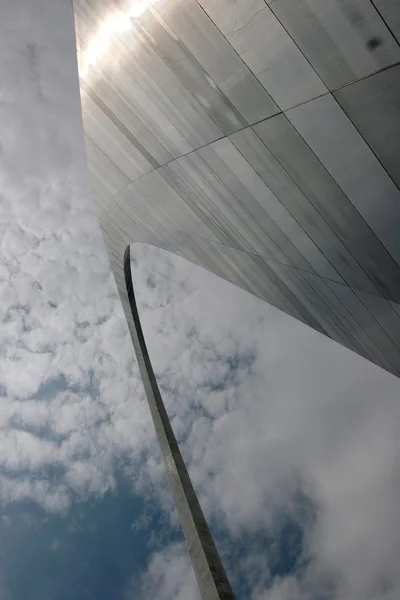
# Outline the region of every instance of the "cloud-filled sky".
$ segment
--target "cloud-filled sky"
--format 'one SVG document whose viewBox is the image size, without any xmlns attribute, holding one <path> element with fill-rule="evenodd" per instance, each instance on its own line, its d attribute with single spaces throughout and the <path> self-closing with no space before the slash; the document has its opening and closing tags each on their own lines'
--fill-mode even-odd
<svg viewBox="0 0 400 600">
<path fill-rule="evenodd" d="M 96 218 L 86 175 L 73 38 L 71 3 L 67 0 L 14 0 L 1 5 L 0 70 L 0 600 L 107 599 L 200 600 L 176 516 L 128 334 Z M 257 299 L 184 260 L 148 246 L 132 246 L 133 277 L 148 346 L 172 423 L 238 599 L 266 600 L 397 600 L 400 596 L 400 445 L 398 432 L 400 384 L 396 378 Z"/>
</svg>

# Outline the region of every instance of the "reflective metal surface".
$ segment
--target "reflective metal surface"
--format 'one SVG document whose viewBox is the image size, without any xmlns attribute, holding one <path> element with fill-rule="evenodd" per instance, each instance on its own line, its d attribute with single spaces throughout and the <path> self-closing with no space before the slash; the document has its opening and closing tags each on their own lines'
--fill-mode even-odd
<svg viewBox="0 0 400 600">
<path fill-rule="evenodd" d="M 183 256 L 242 287 L 393 373 L 400 374 L 400 173 L 399 64 L 400 59 L 398 2 L 385 0 L 74 0 L 76 31 L 84 129 L 93 194 L 117 284 L 124 290 L 123 255 L 127 244 L 137 241 L 154 244 Z"/>
</svg>

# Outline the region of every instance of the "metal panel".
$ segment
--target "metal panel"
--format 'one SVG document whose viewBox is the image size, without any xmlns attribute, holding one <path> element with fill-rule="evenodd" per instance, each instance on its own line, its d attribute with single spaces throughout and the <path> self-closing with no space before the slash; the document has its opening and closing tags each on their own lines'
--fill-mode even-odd
<svg viewBox="0 0 400 600">
<path fill-rule="evenodd" d="M 246 122 L 228 99 L 222 92 L 186 47 L 174 33 L 154 8 L 149 5 L 140 17 L 135 20 L 135 25 L 151 47 L 155 50 L 165 63 L 191 93 L 196 100 L 215 122 L 224 133 L 231 133 L 245 126 Z"/>
<path fill-rule="evenodd" d="M 262 256 L 288 264 L 290 260 L 274 243 L 260 225 L 257 219 L 253 217 L 248 210 L 229 190 L 221 181 L 207 163 L 197 153 L 193 153 L 177 161 L 210 199 L 215 208 L 215 212 L 220 212 L 225 220 L 232 224 L 239 233 L 240 236 L 245 239 L 252 252 L 257 253 Z M 202 154 L 206 155 L 210 153 L 211 149 L 207 147 Z"/>
<path fill-rule="evenodd" d="M 200 219 L 187 202 L 182 199 L 167 183 L 160 173 L 154 171 L 127 187 L 122 193 L 115 197 L 114 201 L 119 205 L 122 201 L 126 206 L 126 210 L 131 212 L 132 217 L 135 221 L 149 225 L 156 231 L 162 230 L 184 232 L 216 241 L 218 240 L 207 225 L 207 221 Z"/>
<path fill-rule="evenodd" d="M 366 334 L 372 341 L 376 347 L 374 351 L 374 361 L 388 370 L 395 373 L 400 374 L 400 355 L 396 346 L 376 320 L 356 295 L 352 289 L 347 286 L 340 285 L 335 282 L 327 281 L 327 284 L 359 323 L 364 330 Z"/>
<path fill-rule="evenodd" d="M 114 12 L 110 13 L 107 0 L 77 0 L 76 10 L 78 15 L 97 37 L 98 43 L 103 44 L 102 33 L 108 26 L 111 32 L 107 34 L 103 61 L 110 53 L 144 91 L 157 105 L 189 143 L 193 147 L 201 146 L 208 142 L 221 136 L 222 132 L 164 62 L 149 45 L 144 37 L 134 26 L 132 21 L 125 15 L 128 22 L 126 30 L 122 31 L 113 26 L 113 20 L 107 27 L 107 19 L 112 14 L 114 21 L 119 14 L 121 19 L 123 14 L 114 7 Z"/>
<path fill-rule="evenodd" d="M 241 235 L 232 222 L 224 216 L 220 209 L 216 208 L 215 204 L 197 183 L 191 178 L 184 165 L 175 161 L 164 167 L 158 171 L 192 209 L 209 227 L 220 242 L 249 252 L 255 252 L 243 235 Z"/>
<path fill-rule="evenodd" d="M 231 0 L 200 0 L 200 3 L 233 47 L 257 77 L 281 109 L 286 109 L 328 92 L 326 87 L 307 60 L 263 0 L 235 0 L 233 7 Z"/>
<path fill-rule="evenodd" d="M 130 183 L 130 179 L 121 170 L 118 165 L 113 162 L 110 157 L 106 155 L 88 135 L 85 135 L 85 145 L 87 158 L 91 167 L 97 175 L 97 176 L 106 187 L 111 195 L 115 194 Z"/>
<path fill-rule="evenodd" d="M 398 42 L 400 42 L 400 9 L 398 0 L 372 0 L 373 3 L 388 27 L 395 36 Z"/>
<path fill-rule="evenodd" d="M 93 65 L 84 60 L 84 54 L 80 54 L 81 71 L 80 80 L 90 83 L 94 82 L 100 86 L 105 85 L 113 88 L 115 92 L 136 116 L 143 125 L 166 149 L 174 158 L 192 150 L 193 148 L 160 109 L 156 103 L 144 91 L 113 56 L 109 51 L 100 62 Z M 90 48 L 96 38 L 91 32 L 85 45 Z M 89 30 L 76 15 L 75 20 L 80 29 Z M 83 112 L 85 121 L 86 113 L 85 108 Z M 158 96 L 154 99 L 158 101 Z"/>
<path fill-rule="evenodd" d="M 399 351 L 400 349 L 400 317 L 396 312 L 388 301 L 382 298 L 378 298 L 369 294 L 355 290 L 356 294 L 386 332 L 396 345 Z"/>
<path fill-rule="evenodd" d="M 400 299 L 400 269 L 387 252 L 338 185 L 289 121 L 284 115 L 278 115 L 253 127 L 259 136 L 292 179 L 302 191 L 347 250 L 354 257 L 354 261 L 340 251 L 337 260 L 343 257 L 343 265 L 337 269 L 349 284 L 372 293 L 378 293 L 368 287 L 367 283 L 354 262 L 356 261 L 381 293 L 389 298 Z M 305 222 L 297 216 L 299 221 L 306 230 L 312 226 L 314 219 Z M 331 258 L 333 265 L 338 263 Z M 326 256 L 331 257 L 330 251 Z"/>
<path fill-rule="evenodd" d="M 400 304 L 399 304 L 395 302 L 389 302 L 392 307 L 396 312 L 400 317 Z"/>
<path fill-rule="evenodd" d="M 296 267 L 309 271 L 314 270 L 320 274 L 342 282 L 341 277 L 330 264 L 276 196 L 257 173 L 248 157 L 248 152 L 244 157 L 229 141 L 231 140 L 233 144 L 239 143 L 243 137 L 244 131 L 230 136 L 229 140 L 219 140 L 211 146 L 238 177 L 242 183 L 255 198 L 260 205 L 282 231 L 303 259 L 292 261 Z M 263 158 L 257 156 L 256 160 L 262 162 Z M 254 158 L 256 152 L 253 152 L 250 158 Z M 255 133 L 250 131 L 250 135 Z"/>
<path fill-rule="evenodd" d="M 400 186 L 400 65 L 392 68 L 339 90 L 334 93 L 335 97 L 396 183 L 399 188 Z"/>
<path fill-rule="evenodd" d="M 81 86 L 93 100 L 106 114 L 111 113 L 115 122 L 121 130 L 126 131 L 128 136 L 134 137 L 143 148 L 142 153 L 150 155 L 152 164 L 156 167 L 173 159 L 174 157 L 157 138 L 137 115 L 131 101 L 129 104 L 117 93 L 114 85 L 110 85 L 101 75 L 93 70 L 91 70 L 90 86 L 81 80 Z"/>
<path fill-rule="evenodd" d="M 262 142 L 255 132 L 262 134 L 262 127 L 264 123 L 254 127 L 254 131 L 249 129 L 240 132 L 230 137 L 234 144 L 272 191 L 306 233 L 308 237 L 304 236 L 306 244 L 299 248 L 319 275 L 339 280 L 338 273 L 349 285 L 356 285 L 372 293 L 380 294 L 372 282 L 354 259 L 346 248 L 275 157 Z"/>
<path fill-rule="evenodd" d="M 301 264 L 310 268 L 292 243 L 276 224 L 255 198 L 235 174 L 214 150 L 212 146 L 207 146 L 197 151 L 197 152 L 231 193 L 236 200 L 240 202 L 245 209 L 262 230 L 255 240 L 262 242 L 262 249 L 256 251 L 263 256 L 284 264 Z M 229 140 L 226 140 L 226 144 L 230 144 Z"/>
<path fill-rule="evenodd" d="M 270 7 L 315 68 L 329 88 L 333 89 L 370 74 L 382 68 L 393 64 L 400 59 L 400 49 L 390 32 L 369 0 L 276 0 L 270 3 Z"/>
<path fill-rule="evenodd" d="M 132 142 L 110 119 L 92 100 L 82 89 L 81 91 L 81 97 L 83 108 L 86 112 L 84 123 L 84 128 L 85 132 L 91 139 L 96 140 L 97 147 L 106 155 L 112 156 L 112 161 L 126 177 L 130 182 L 153 169 L 153 165 L 144 157 L 140 150 Z"/>
<path fill-rule="evenodd" d="M 363 331 L 359 324 L 351 313 L 347 309 L 322 278 L 305 272 L 301 274 L 320 296 L 336 316 L 343 323 L 346 333 L 345 340 L 345 345 L 370 360 L 374 357 L 369 351 L 369 344 L 363 344 Z"/>
<path fill-rule="evenodd" d="M 377 289 L 388 298 L 400 298 L 400 269 L 382 245 L 328 172 L 293 126 L 284 115 L 278 115 L 254 127 L 256 132 L 278 160 L 282 166 L 324 219 L 374 283 Z M 370 291 L 359 278 L 357 273 L 356 287 Z M 346 275 L 338 269 L 344 278 L 350 283 L 350 272 Z"/>
<path fill-rule="evenodd" d="M 329 95 L 314 100 L 288 111 L 287 116 L 348 197 L 355 207 L 395 260 L 400 264 L 400 192 L 374 155 L 357 130 L 350 121 L 333 97 Z"/>
<path fill-rule="evenodd" d="M 232 47 L 195 0 L 160 0 L 154 5 L 159 13 L 196 59 L 248 123 L 253 123 L 277 113 L 278 109 L 269 95 L 236 53 Z"/>
</svg>

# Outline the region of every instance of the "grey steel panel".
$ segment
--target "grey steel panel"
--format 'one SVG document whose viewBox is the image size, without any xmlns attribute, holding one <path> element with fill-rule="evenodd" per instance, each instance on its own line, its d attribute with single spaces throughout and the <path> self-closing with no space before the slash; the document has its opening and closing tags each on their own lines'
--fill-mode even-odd
<svg viewBox="0 0 400 600">
<path fill-rule="evenodd" d="M 244 157 L 233 144 L 239 144 L 246 132 L 239 132 L 228 138 L 215 142 L 212 147 L 222 159 L 237 176 L 248 190 L 296 248 L 302 260 L 292 261 L 296 267 L 306 270 L 315 269 L 318 273 L 336 280 L 342 281 L 340 276 L 322 254 L 285 207 L 257 173 L 247 153 Z M 262 162 L 263 158 L 257 156 L 256 160 Z M 255 158 L 256 152 L 252 152 L 251 159 Z M 255 133 L 250 131 L 250 135 Z"/>
<path fill-rule="evenodd" d="M 284 110 L 328 92 L 327 89 L 315 71 L 263 0 L 236 0 L 233 8 L 231 0 L 198 0 L 204 9 L 251 70 L 257 77 L 280 108 Z"/>
<path fill-rule="evenodd" d="M 91 54 L 91 48 L 100 42 L 76 13 L 75 18 L 76 27 L 79 28 L 80 35 L 84 36 L 84 48 L 79 55 L 80 73 L 80 81 L 91 83 L 104 81 L 106 85 L 113 88 L 115 92 L 159 142 L 175 157 L 179 156 L 193 149 L 171 122 L 150 97 L 134 80 L 111 53 L 113 49 L 112 43 L 100 61 L 89 60 L 87 54 Z M 83 116 L 85 117 L 85 110 Z"/>
<path fill-rule="evenodd" d="M 398 0 L 371 0 L 379 12 L 381 16 L 385 21 L 388 27 L 392 32 L 395 36 L 398 42 L 400 42 L 400 8 Z"/>
<path fill-rule="evenodd" d="M 296 295 L 296 290 L 293 290 L 293 285 L 288 284 L 288 279 L 285 274 L 284 267 L 272 261 L 269 261 L 257 256 L 252 257 L 259 268 L 267 282 L 272 288 L 278 290 L 280 294 L 284 297 L 285 301 L 291 308 L 289 314 L 293 315 L 300 314 L 300 320 L 312 327 L 321 333 L 326 335 L 326 331 L 321 326 L 319 320 L 314 317 L 314 310 L 312 306 L 310 311 L 308 305 L 308 300 L 300 295 Z"/>
<path fill-rule="evenodd" d="M 151 157 L 155 167 L 170 161 L 174 158 L 151 131 L 135 113 L 132 109 L 118 94 L 113 86 L 108 84 L 101 76 L 92 70 L 93 76 L 90 80 L 90 86 L 81 81 L 81 86 L 92 98 L 98 106 L 102 108 L 103 112 L 108 112 L 112 114 L 115 120 L 123 130 L 127 130 L 129 135 L 136 138 L 143 148 Z"/>
<path fill-rule="evenodd" d="M 113 195 L 130 183 L 129 177 L 122 172 L 118 165 L 114 163 L 108 155 L 102 150 L 96 144 L 89 135 L 85 135 L 85 145 L 87 158 L 91 166 L 96 169 L 98 176 L 107 187 Z"/>
<path fill-rule="evenodd" d="M 400 49 L 390 32 L 369 0 L 275 0 L 269 4 L 271 9 L 279 19 L 320 75 L 329 88 L 333 89 L 370 74 L 400 60 Z"/>
<path fill-rule="evenodd" d="M 287 116 L 351 201 L 364 219 L 396 261 L 400 263 L 400 192 L 349 119 L 333 97 L 329 95 L 311 101 L 287 112 Z"/>
<path fill-rule="evenodd" d="M 400 186 L 400 65 L 338 90 L 334 93 L 335 97 L 398 186 Z"/>
<path fill-rule="evenodd" d="M 136 26 L 151 46 L 158 54 L 173 72 L 225 134 L 233 132 L 245 126 L 246 122 L 228 99 L 222 92 L 186 47 L 157 12 L 149 5 L 140 17 L 134 21 Z"/>
<path fill-rule="evenodd" d="M 112 156 L 112 160 L 130 181 L 132 181 L 137 178 L 153 169 L 153 166 L 110 119 L 92 100 L 82 89 L 81 91 L 81 97 L 83 108 L 85 112 L 84 127 L 84 131 L 88 136 L 96 141 L 96 145 L 106 155 Z"/>
<path fill-rule="evenodd" d="M 321 298 L 302 276 L 299 271 L 291 267 L 288 267 L 274 263 L 267 263 L 270 267 L 282 281 L 285 285 L 304 307 L 313 320 L 316 324 L 311 325 L 320 332 L 341 343 L 341 339 L 340 332 L 336 326 L 333 315 Z"/>
<path fill-rule="evenodd" d="M 366 333 L 376 346 L 374 357 L 375 362 L 390 371 L 395 373 L 400 374 L 400 355 L 396 346 L 376 320 L 357 296 L 352 289 L 347 286 L 340 285 L 335 282 L 327 281 L 327 284 L 359 323 Z"/>
<path fill-rule="evenodd" d="M 252 247 L 236 227 L 238 223 L 233 218 L 233 222 L 229 220 L 202 188 L 189 174 L 184 161 L 185 157 L 178 161 L 174 161 L 165 167 L 161 168 L 159 172 L 165 177 L 168 182 L 188 204 L 199 217 L 207 223 L 213 231 L 220 242 L 230 245 L 231 247 L 245 250 L 249 252 L 255 252 Z"/>
<path fill-rule="evenodd" d="M 400 304 L 399 304 L 395 302 L 389 302 L 392 307 L 396 312 L 400 317 Z"/>
<path fill-rule="evenodd" d="M 253 216 L 246 205 L 241 203 L 228 189 L 221 181 L 207 163 L 196 152 L 178 160 L 178 162 L 209 198 L 215 207 L 215 212 L 219 211 L 223 216 L 238 232 L 241 237 L 245 239 L 251 251 L 260 255 L 287 264 L 291 262 L 285 251 L 291 243 L 287 239 L 285 248 L 283 239 L 277 240 L 281 242 L 278 248 Z M 211 149 L 207 146 L 201 154 L 209 154 Z M 311 271 L 311 266 L 303 262 Z"/>
<path fill-rule="evenodd" d="M 400 299 L 400 269 L 387 252 L 338 185 L 289 121 L 284 115 L 278 115 L 259 124 L 254 129 L 293 180 L 317 210 L 374 283 L 377 289 L 389 298 Z M 349 267 L 354 268 L 355 286 L 370 292 L 359 277 L 356 266 L 349 261 Z M 338 268 L 344 278 L 352 276 L 348 270 L 346 275 Z"/>
<path fill-rule="evenodd" d="M 277 113 L 278 109 L 274 102 L 263 87 L 240 58 L 219 30 L 213 23 L 195 0 L 160 0 L 154 5 L 159 13 L 192 54 L 235 107 L 247 122 L 251 124 Z"/>
<path fill-rule="evenodd" d="M 97 210 L 118 287 L 124 291 L 122 256 L 127 245 L 134 240 L 149 243 L 183 256 L 225 278 L 389 370 L 400 374 L 399 330 L 400 270 L 392 256 L 400 257 L 399 214 L 399 191 L 379 161 L 393 177 L 398 177 L 396 128 L 389 124 L 399 120 L 396 94 L 398 69 L 393 67 L 335 92 L 346 113 L 328 92 L 303 54 L 323 76 L 329 64 L 328 85 L 389 65 L 399 50 L 373 6 L 358 0 L 299 0 L 296 4 L 287 0 L 235 0 L 234 8 L 225 0 L 199 0 L 204 10 L 193 0 L 161 0 L 142 4 L 131 20 L 119 7 L 130 12 L 132 6 L 112 0 L 76 0 L 76 26 L 88 163 Z M 285 14 L 297 33 L 285 31 L 279 21 L 286 6 L 293 11 Z M 267 91 L 285 108 L 301 103 L 282 115 Z M 357 23 L 348 24 L 348 11 L 359 10 Z M 378 38 L 366 49 L 370 25 Z M 296 10 L 305 18 L 295 23 Z M 267 90 L 261 85 L 250 69 L 260 77 Z"/>
<path fill-rule="evenodd" d="M 210 240 L 218 241 L 207 225 L 206 221 L 199 218 L 189 205 L 174 191 L 156 170 L 127 187 L 124 191 L 113 199 L 118 205 L 123 202 L 132 214 L 135 221 L 149 225 L 156 230 L 179 231 L 198 236 L 204 237 Z"/>
<path fill-rule="evenodd" d="M 84 92 L 86 97 L 90 99 L 98 108 L 117 128 L 127 139 L 131 144 L 135 150 L 139 152 L 142 156 L 153 168 L 157 168 L 159 165 L 158 161 L 157 161 L 142 143 L 136 134 L 136 132 L 132 132 L 130 128 L 125 125 L 118 117 L 94 90 L 92 86 L 87 85 L 86 82 L 81 82 L 81 93 Z"/>
<path fill-rule="evenodd" d="M 156 53 L 148 44 L 141 33 L 136 28 L 131 24 L 129 31 L 118 32 L 108 37 L 106 55 L 111 54 L 150 97 L 157 105 L 189 143 L 193 147 L 201 146 L 221 136 L 222 132 L 185 87 Z M 95 35 L 104 28 L 104 21 L 110 13 L 106 0 L 78 0 L 76 9 L 78 15 L 87 25 Z"/>
<path fill-rule="evenodd" d="M 284 264 L 294 264 L 303 268 L 311 268 L 300 254 L 293 244 L 276 224 L 257 200 L 243 184 L 236 175 L 221 158 L 215 151 L 212 146 L 207 146 L 197 151 L 197 152 L 231 193 L 236 200 L 240 203 L 259 226 L 261 230 L 259 240 L 262 244 L 263 248 L 259 253 L 265 257 L 270 257 L 271 259 Z M 228 139 L 225 143 L 230 144 Z"/>
<path fill-rule="evenodd" d="M 400 349 L 400 317 L 396 312 L 388 301 L 382 298 L 378 298 L 369 294 L 355 290 L 356 294 L 386 332 L 396 345 L 399 351 Z"/>
<path fill-rule="evenodd" d="M 269 262 L 256 255 L 252 255 L 240 250 L 234 249 L 224 245 L 206 242 L 197 238 L 188 240 L 191 247 L 201 251 L 201 256 L 197 255 L 195 262 L 200 265 L 213 264 L 213 271 L 226 279 L 270 303 L 274 306 L 312 326 L 318 326 L 312 317 L 284 283 L 269 266 Z"/>
<path fill-rule="evenodd" d="M 116 93 L 151 133 L 173 157 L 177 157 L 194 149 L 153 101 L 109 52 L 97 67 L 89 66 L 85 67 L 85 75 L 80 76 L 81 81 L 98 82 L 104 81 L 106 85 L 113 87 Z M 83 114 L 85 120 L 86 114 L 85 110 Z"/>
<path fill-rule="evenodd" d="M 88 166 L 90 184 L 91 186 L 92 196 L 96 209 L 96 213 L 101 220 L 105 215 L 112 198 L 112 194 L 109 190 L 107 186 L 108 182 L 103 182 L 101 178 L 99 173 L 91 163 Z"/>
<path fill-rule="evenodd" d="M 268 148 L 262 142 L 262 127 L 266 122 L 253 127 L 254 131 L 249 129 L 240 132 L 230 137 L 230 139 L 293 217 L 308 236 L 304 236 L 305 241 L 299 249 L 308 260 L 318 274 L 324 277 L 331 278 L 335 268 L 335 275 L 334 279 L 338 280 L 338 273 L 348 284 L 358 286 L 372 293 L 380 294 L 369 278 L 354 259 L 347 248 L 340 240 Z M 260 133 L 260 138 L 256 134 Z"/>
<path fill-rule="evenodd" d="M 365 333 L 354 317 L 347 309 L 322 278 L 308 273 L 302 273 L 303 276 L 321 297 L 324 301 L 343 324 L 347 333 L 345 345 L 371 361 L 374 357 L 374 353 L 371 354 L 369 349 L 371 345 L 364 342 Z"/>
</svg>

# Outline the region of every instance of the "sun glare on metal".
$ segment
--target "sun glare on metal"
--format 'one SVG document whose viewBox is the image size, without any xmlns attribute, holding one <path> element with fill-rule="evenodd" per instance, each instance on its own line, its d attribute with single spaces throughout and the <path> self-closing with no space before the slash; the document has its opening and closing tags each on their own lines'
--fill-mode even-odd
<svg viewBox="0 0 400 600">
<path fill-rule="evenodd" d="M 90 68 L 97 65 L 109 49 L 113 36 L 132 30 L 132 19 L 138 19 L 150 5 L 150 0 L 137 0 L 124 12 L 121 11 L 115 12 L 105 19 L 101 27 L 96 31 L 95 36 L 81 57 L 79 63 L 79 72 L 81 77 L 87 77 Z"/>
</svg>

